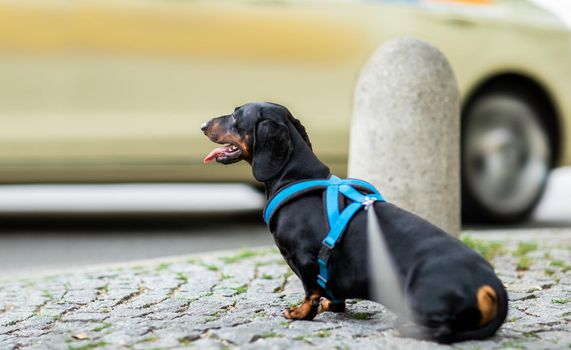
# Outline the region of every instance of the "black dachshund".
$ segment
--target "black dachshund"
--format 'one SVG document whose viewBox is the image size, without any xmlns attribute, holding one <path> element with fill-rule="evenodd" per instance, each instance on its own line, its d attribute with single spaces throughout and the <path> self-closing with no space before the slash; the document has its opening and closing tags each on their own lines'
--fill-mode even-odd
<svg viewBox="0 0 571 350">
<path fill-rule="evenodd" d="M 478 254 L 434 225 L 390 203 L 375 202 L 374 209 L 401 282 L 400 290 L 404 291 L 404 299 L 415 329 L 403 325 L 400 330 L 406 335 L 447 343 L 471 339 L 482 339 L 493 335 L 504 321 L 507 313 L 507 295 L 502 283 L 495 274 L 491 265 Z M 305 292 L 305 301 L 299 306 L 286 309 L 283 314 L 289 319 L 314 319 L 320 305 L 323 311 L 344 312 L 344 300 L 351 298 L 372 299 L 367 256 L 366 214 L 362 209 L 351 220 L 342 239 L 332 252 L 330 270 L 332 278 L 328 285 L 333 294 L 342 303 L 333 303 L 325 297 L 325 290 L 317 284 L 318 266 L 317 261 L 320 248 L 328 227 L 324 206 L 323 194 L 314 191 L 290 201 L 277 212 L 270 225 L 270 230 L 281 253 L 291 268 L 302 281 Z M 223 146 L 214 150 L 204 159 L 205 164 L 214 160 L 220 163 L 229 164 L 244 160 L 251 164 L 254 177 L 265 184 L 266 197 L 270 198 L 285 186 L 301 180 L 326 179 L 331 175 L 329 168 L 316 157 L 304 127 L 284 106 L 268 103 L 250 103 L 235 109 L 232 114 L 215 118 L 203 124 L 201 128 L 210 140 Z"/>
</svg>

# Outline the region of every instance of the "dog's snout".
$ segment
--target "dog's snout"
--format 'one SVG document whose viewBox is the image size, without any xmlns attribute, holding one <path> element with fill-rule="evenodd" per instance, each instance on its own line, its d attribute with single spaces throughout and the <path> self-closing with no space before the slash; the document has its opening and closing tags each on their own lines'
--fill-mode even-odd
<svg viewBox="0 0 571 350">
<path fill-rule="evenodd" d="M 207 132 L 209 122 L 204 122 L 201 126 L 200 128 L 202 132 L 206 134 L 206 130 Z"/>
</svg>

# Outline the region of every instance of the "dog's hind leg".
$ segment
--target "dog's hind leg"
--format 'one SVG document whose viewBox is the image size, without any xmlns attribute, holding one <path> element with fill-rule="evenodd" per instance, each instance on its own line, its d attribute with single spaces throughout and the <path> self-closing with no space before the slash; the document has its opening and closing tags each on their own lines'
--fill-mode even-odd
<svg viewBox="0 0 571 350">
<path fill-rule="evenodd" d="M 479 320 L 477 310 L 472 305 L 475 301 L 475 296 L 469 296 L 462 284 L 456 284 L 451 281 L 446 282 L 446 276 L 440 275 L 434 276 L 434 273 L 427 273 L 415 279 L 407 291 L 407 303 L 410 313 L 408 318 L 412 324 L 401 324 L 398 328 L 400 335 L 421 339 L 428 339 L 444 343 L 448 343 L 458 331 L 474 328 Z"/>
<path fill-rule="evenodd" d="M 335 303 L 326 298 L 321 298 L 320 304 L 322 313 L 323 312 L 328 311 L 338 313 L 344 312 L 345 310 L 345 306 L 346 306 L 344 301 Z"/>
<path fill-rule="evenodd" d="M 429 326 L 416 322 L 412 321 L 409 319 L 399 319 L 395 325 L 395 328 L 399 336 L 404 337 L 414 338 L 420 340 L 437 340 L 444 337 L 447 337 L 451 332 L 450 328 L 448 324 L 444 322 L 435 322 Z"/>
</svg>

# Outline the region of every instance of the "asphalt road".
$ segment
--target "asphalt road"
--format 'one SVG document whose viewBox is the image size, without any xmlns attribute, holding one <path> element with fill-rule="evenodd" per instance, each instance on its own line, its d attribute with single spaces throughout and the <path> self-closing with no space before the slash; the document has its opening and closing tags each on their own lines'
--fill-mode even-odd
<svg viewBox="0 0 571 350">
<path fill-rule="evenodd" d="M 90 264 L 118 262 L 214 250 L 257 246 L 273 244 L 272 238 L 261 220 L 261 208 L 264 202 L 263 195 L 247 187 L 232 185 L 111 185 L 97 188 L 87 185 L 74 188 L 46 186 L 0 186 L 0 274 L 24 273 Z M 530 221 L 513 228 L 530 227 L 571 227 L 571 167 L 556 170 L 551 176 L 546 193 Z M 477 227 L 474 229 L 487 229 L 491 227 Z"/>
</svg>

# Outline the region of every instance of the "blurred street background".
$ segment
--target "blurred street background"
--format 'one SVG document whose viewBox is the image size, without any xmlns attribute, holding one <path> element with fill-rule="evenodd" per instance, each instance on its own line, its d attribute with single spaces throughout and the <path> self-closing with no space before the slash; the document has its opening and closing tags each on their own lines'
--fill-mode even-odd
<svg viewBox="0 0 571 350">
<path fill-rule="evenodd" d="M 25 186 L 0 187 L 0 198 L 9 199 L 9 205 L 0 206 L 0 212 L 4 223 L 0 235 L 0 271 L 7 274 L 38 272 L 53 269 L 65 269 L 87 264 L 119 262 L 215 250 L 271 245 L 274 241 L 261 218 L 264 201 L 262 193 L 245 185 L 210 185 L 200 184 L 146 185 L 136 185 L 98 186 L 99 190 L 83 186 L 54 186 L 31 189 Z M 512 228 L 556 228 L 571 227 L 571 207 L 568 203 L 571 196 L 571 167 L 558 169 L 552 173 L 543 199 L 529 220 L 512 226 Z M 470 225 L 463 228 L 472 230 L 495 229 L 500 227 L 485 225 Z M 57 192 L 58 196 L 50 196 L 51 191 Z M 45 200 L 45 195 L 56 200 Z"/>
<path fill-rule="evenodd" d="M 138 1 L 0 0 L 0 274 L 31 272 L 240 247 L 274 244 L 261 218 L 265 195 L 255 185 L 248 165 L 203 165 L 202 160 L 214 146 L 200 131 L 200 124 L 213 117 L 233 112 L 234 108 L 250 101 L 269 101 L 286 105 L 307 129 L 315 152 L 339 177 L 347 174 L 349 134 L 356 79 L 372 53 L 385 42 L 399 36 L 411 36 L 428 41 L 443 52 L 453 67 L 461 94 L 462 215 L 465 229 L 571 227 L 571 6 L 567 1 L 549 0 L 348 0 L 278 0 Z"/>
</svg>

